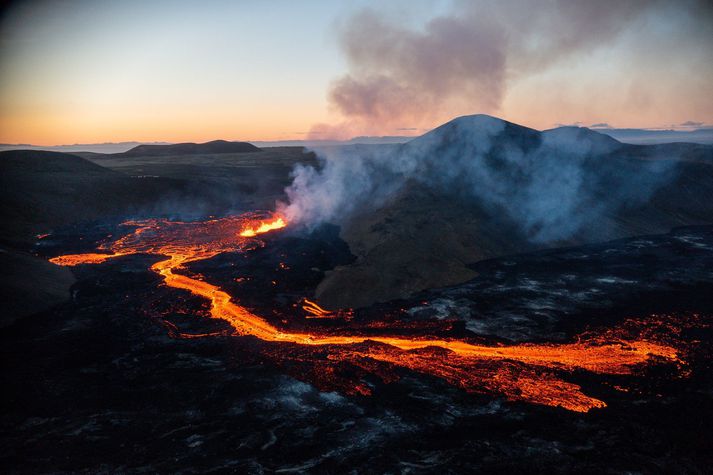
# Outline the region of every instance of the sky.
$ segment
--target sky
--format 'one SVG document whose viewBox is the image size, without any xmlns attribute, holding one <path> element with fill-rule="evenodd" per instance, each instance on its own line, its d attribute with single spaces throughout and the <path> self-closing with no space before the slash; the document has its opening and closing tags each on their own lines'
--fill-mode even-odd
<svg viewBox="0 0 713 475">
<path fill-rule="evenodd" d="M 600 0 L 406 1 L 194 1 L 25 0 L 6 4 L 0 17 L 0 143 L 28 143 L 45 145 L 131 141 L 284 140 L 290 139 L 347 138 L 360 135 L 417 135 L 458 115 L 485 113 L 539 129 L 568 124 L 626 127 L 689 128 L 713 124 L 713 1 Z"/>
</svg>

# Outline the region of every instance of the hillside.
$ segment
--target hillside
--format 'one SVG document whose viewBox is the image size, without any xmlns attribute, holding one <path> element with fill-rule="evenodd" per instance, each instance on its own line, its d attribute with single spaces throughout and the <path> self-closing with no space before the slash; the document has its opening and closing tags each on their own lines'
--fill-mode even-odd
<svg viewBox="0 0 713 475">
<path fill-rule="evenodd" d="M 73 280 L 71 272 L 31 255 L 37 236 L 76 222 L 122 218 L 129 216 L 162 215 L 192 217 L 244 208 L 272 207 L 289 181 L 289 173 L 295 163 L 313 161 L 313 155 L 304 153 L 303 148 L 283 148 L 257 153 L 214 154 L 193 156 L 115 157 L 104 154 L 85 154 L 91 161 L 74 154 L 32 150 L 0 151 L 0 215 L 3 225 L 0 229 L 0 262 L 4 271 L 1 283 L 5 308 L 3 324 L 9 323 L 19 316 L 35 313 L 68 297 L 68 290 Z"/>
<path fill-rule="evenodd" d="M 138 180 L 102 167 L 74 155 L 55 152 L 37 151 L 0 151 L 0 219 L 3 225 L 0 231 L 0 262 L 3 272 L 0 284 L 4 308 L 1 326 L 11 323 L 17 318 L 35 313 L 67 299 L 70 285 L 74 282 L 71 271 L 53 265 L 29 252 L 38 234 L 47 233 L 58 227 L 74 222 L 108 217 L 147 206 L 181 185 L 174 180 L 160 179 Z"/>
<path fill-rule="evenodd" d="M 181 181 L 162 178 L 135 179 L 119 172 L 113 171 L 74 155 L 56 152 L 20 151 L 0 152 L 0 217 L 5 225 L 0 232 L 0 240 L 7 242 L 31 242 L 35 234 L 50 232 L 53 228 L 77 221 L 84 221 L 140 209 L 172 191 L 181 189 Z"/>
<path fill-rule="evenodd" d="M 601 241 L 643 234 L 662 233 L 680 225 L 713 223 L 713 147 L 693 144 L 627 145 L 589 129 L 568 127 L 541 132 L 484 115 L 458 118 L 404 145 L 393 158 L 411 178 L 377 209 L 367 208 L 342 222 L 342 235 L 357 258 L 355 263 L 331 271 L 317 288 L 316 296 L 326 307 L 359 307 L 408 295 L 423 289 L 460 284 L 476 275 L 469 265 L 479 260 L 538 249 Z"/>
<path fill-rule="evenodd" d="M 3 271 L 0 280 L 0 298 L 3 303 L 3 311 L 0 317 L 0 328 L 11 324 L 17 319 L 24 316 L 32 315 L 67 300 L 70 295 L 70 287 L 75 281 L 70 269 L 53 265 L 46 260 L 25 252 L 0 246 L 0 266 Z"/>
</svg>

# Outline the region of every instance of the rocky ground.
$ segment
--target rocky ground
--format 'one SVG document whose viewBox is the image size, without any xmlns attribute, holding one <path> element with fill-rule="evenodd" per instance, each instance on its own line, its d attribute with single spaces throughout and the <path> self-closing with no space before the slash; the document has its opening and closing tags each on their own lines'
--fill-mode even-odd
<svg viewBox="0 0 713 475">
<path fill-rule="evenodd" d="M 372 396 L 352 396 L 320 389 L 305 375 L 262 358 L 252 337 L 171 338 L 167 321 L 193 332 L 220 329 L 220 323 L 208 319 L 205 301 L 165 286 L 147 267 L 157 256 L 126 256 L 100 265 L 76 267 L 71 302 L 16 322 L 1 332 L 3 405 L 0 462 L 5 473 L 129 472 L 344 473 L 706 473 L 713 453 L 713 334 L 705 325 L 713 316 L 713 227 L 703 226 L 601 244 L 509 256 L 473 265 L 479 276 L 461 285 L 425 292 L 412 298 L 358 311 L 351 322 L 367 322 L 393 311 L 414 322 L 456 317 L 467 333 L 498 341 L 564 341 L 588 328 L 607 328 L 624 319 L 666 314 L 704 324 L 685 330 L 683 337 L 691 343 L 686 374 L 671 373 L 663 365 L 629 376 L 571 375 L 590 393 L 607 401 L 608 407 L 583 413 L 466 393 L 438 379 L 400 369 L 398 380 L 388 383 L 368 378 Z M 191 271 L 222 285 L 241 277 L 249 280 L 229 286 L 231 294 L 274 321 L 296 315 L 291 305 L 319 282 L 325 270 L 353 259 L 334 228 L 326 227 L 311 235 L 285 233 L 269 239 L 266 246 L 247 255 L 224 254 L 192 265 Z M 68 228 L 40 241 L 36 251 L 43 255 L 87 251 L 115 228 L 112 223 Z"/>
</svg>

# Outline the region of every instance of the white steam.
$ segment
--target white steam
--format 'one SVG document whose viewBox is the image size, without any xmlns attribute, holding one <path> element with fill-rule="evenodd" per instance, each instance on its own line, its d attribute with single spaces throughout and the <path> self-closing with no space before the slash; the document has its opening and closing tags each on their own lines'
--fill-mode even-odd
<svg viewBox="0 0 713 475">
<path fill-rule="evenodd" d="M 325 221 L 344 224 L 356 213 L 377 209 L 412 186 L 424 186 L 455 199 L 465 199 L 494 216 L 504 216 L 521 229 L 524 235 L 537 242 L 567 239 L 607 213 L 644 203 L 657 188 L 671 179 L 674 164 L 668 160 L 632 160 L 617 154 L 623 145 L 607 136 L 585 129 L 570 127 L 540 132 L 484 115 L 475 115 L 456 119 L 402 146 L 386 147 L 355 146 L 318 150 L 322 167 L 300 166 L 293 171 L 294 181 L 286 191 L 290 202 L 280 208 L 290 221 L 310 225 Z"/>
</svg>

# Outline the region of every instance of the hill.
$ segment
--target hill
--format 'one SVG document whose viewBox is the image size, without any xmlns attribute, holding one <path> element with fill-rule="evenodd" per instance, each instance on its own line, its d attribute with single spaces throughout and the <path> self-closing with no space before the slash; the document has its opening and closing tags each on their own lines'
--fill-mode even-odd
<svg viewBox="0 0 713 475">
<path fill-rule="evenodd" d="M 486 115 L 460 117 L 406 144 L 384 162 L 398 164 L 385 170 L 371 163 L 355 167 L 360 173 L 370 169 L 370 184 L 376 191 L 387 189 L 376 176 L 388 181 L 388 198 L 377 200 L 378 193 L 363 192 L 367 198 L 356 206 L 357 211 L 341 221 L 342 235 L 357 258 L 353 264 L 335 269 L 319 285 L 315 295 L 326 307 L 359 307 L 406 296 L 423 289 L 454 285 L 476 276 L 469 264 L 483 259 L 541 249 L 665 232 L 675 226 L 713 223 L 713 147 L 694 144 L 630 145 L 585 128 L 565 127 L 541 132 Z M 346 170 L 345 177 L 356 177 L 354 170 Z M 345 202 L 355 202 L 360 197 L 351 195 Z M 332 183 L 341 177 L 330 176 Z"/>
<path fill-rule="evenodd" d="M 259 148 L 247 142 L 231 142 L 223 140 L 216 140 L 204 143 L 184 143 L 161 145 L 139 145 L 125 152 L 110 155 L 123 157 L 144 156 L 159 156 L 182 155 L 207 154 L 242 153 L 260 152 Z"/>
<path fill-rule="evenodd" d="M 36 234 L 50 232 L 53 228 L 77 221 L 84 221 L 128 212 L 146 206 L 171 192 L 181 188 L 182 183 L 177 180 L 150 177 L 139 179 L 102 167 L 75 155 L 56 152 L 19 150 L 0 152 L 0 218 L 5 224 L 0 232 L 0 241 L 24 243 L 31 242 Z"/>
</svg>

